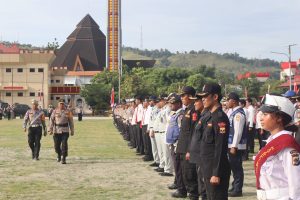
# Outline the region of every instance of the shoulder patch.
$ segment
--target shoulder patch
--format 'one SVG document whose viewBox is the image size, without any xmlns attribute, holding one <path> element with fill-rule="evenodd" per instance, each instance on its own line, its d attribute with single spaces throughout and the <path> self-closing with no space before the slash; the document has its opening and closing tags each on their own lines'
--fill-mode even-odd
<svg viewBox="0 0 300 200">
<path fill-rule="evenodd" d="M 222 122 L 220 122 L 219 124 L 218 122 L 219 130 L 220 134 L 225 134 L 226 132 L 226 123 Z"/>
<path fill-rule="evenodd" d="M 241 116 L 240 115 L 236 115 L 236 121 L 238 121 L 239 123 Z"/>
<path fill-rule="evenodd" d="M 198 116 L 196 112 L 195 111 L 192 115 L 192 119 L 193 121 L 197 121 Z"/>
<path fill-rule="evenodd" d="M 290 153 L 292 157 L 292 165 L 295 166 L 299 166 L 300 165 L 299 152 L 295 150 L 291 150 L 293 151 L 290 151 Z"/>
</svg>

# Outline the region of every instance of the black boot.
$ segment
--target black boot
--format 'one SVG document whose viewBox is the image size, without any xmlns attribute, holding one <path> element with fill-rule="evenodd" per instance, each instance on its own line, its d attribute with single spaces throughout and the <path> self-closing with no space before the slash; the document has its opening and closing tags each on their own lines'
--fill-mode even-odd
<svg viewBox="0 0 300 200">
<path fill-rule="evenodd" d="M 57 162 L 61 162 L 61 155 L 58 155 L 57 158 Z"/>
<path fill-rule="evenodd" d="M 60 163 L 65 164 L 66 164 L 66 157 L 64 156 L 63 155 L 62 162 Z"/>
</svg>

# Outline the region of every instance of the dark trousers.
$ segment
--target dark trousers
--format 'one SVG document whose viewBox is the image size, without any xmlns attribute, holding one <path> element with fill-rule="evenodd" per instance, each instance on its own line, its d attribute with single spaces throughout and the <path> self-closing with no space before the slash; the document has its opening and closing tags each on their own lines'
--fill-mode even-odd
<svg viewBox="0 0 300 200">
<path fill-rule="evenodd" d="M 29 127 L 28 132 L 28 142 L 29 146 L 31 149 L 32 153 L 32 157 L 34 158 L 38 158 L 39 156 L 40 149 L 41 145 L 40 142 L 42 135 L 42 127 Z"/>
<path fill-rule="evenodd" d="M 205 186 L 204 181 L 204 177 L 203 177 L 201 169 L 199 165 L 196 165 L 197 170 L 198 184 L 198 190 L 199 194 L 202 199 L 203 200 L 207 199 L 206 189 Z"/>
<path fill-rule="evenodd" d="M 181 154 L 181 162 L 180 164 L 182 169 L 183 177 L 183 181 L 185 186 L 188 193 L 190 193 L 190 197 L 199 198 L 198 185 L 196 164 L 192 163 L 191 163 L 185 159 L 185 154 Z"/>
<path fill-rule="evenodd" d="M 78 121 L 82 121 L 82 115 L 83 117 L 82 113 L 78 113 Z"/>
<path fill-rule="evenodd" d="M 171 155 L 172 155 L 174 161 L 175 177 L 176 184 L 178 189 L 177 189 L 180 193 L 185 194 L 187 193 L 187 190 L 184 183 L 183 176 L 183 170 L 181 164 L 181 160 L 185 158 L 181 158 L 182 156 L 182 154 L 175 153 L 174 151 L 174 147 L 172 147 Z"/>
<path fill-rule="evenodd" d="M 132 127 L 133 131 L 133 144 L 134 148 L 137 148 L 137 125 L 133 125 Z"/>
<path fill-rule="evenodd" d="M 266 141 L 264 140 L 267 140 L 270 135 L 270 134 L 269 132 L 262 129 L 256 129 L 257 134 L 259 142 L 260 148 L 260 149 L 264 147 L 266 145 Z"/>
<path fill-rule="evenodd" d="M 255 128 L 252 128 L 250 131 L 248 128 L 248 135 L 247 140 L 248 148 L 248 152 L 253 153 L 254 153 L 254 146 L 255 132 Z"/>
<path fill-rule="evenodd" d="M 61 134 L 54 134 L 53 138 L 54 140 L 54 145 L 55 151 L 58 155 L 59 156 L 67 157 L 68 155 L 68 143 L 69 133 L 67 132 L 65 132 Z"/>
<path fill-rule="evenodd" d="M 129 125 L 129 129 L 130 141 L 130 145 L 135 148 L 134 133 L 134 126 L 133 125 Z"/>
<path fill-rule="evenodd" d="M 229 172 L 227 172 L 221 176 L 220 177 L 220 184 L 216 186 L 212 185 L 210 182 L 210 178 L 205 177 L 204 179 L 205 189 L 206 187 L 207 199 L 210 200 L 228 200 L 228 191 L 230 175 L 230 170 L 227 171 Z"/>
<path fill-rule="evenodd" d="M 143 139 L 142 132 L 142 128 L 140 128 L 140 123 L 136 126 L 137 142 L 137 147 L 136 151 L 139 153 L 144 154 L 144 148 Z"/>
<path fill-rule="evenodd" d="M 1 121 L 3 116 L 1 112 L 0 114 L 0 119 Z"/>
<path fill-rule="evenodd" d="M 145 156 L 146 156 L 151 159 L 153 159 L 152 151 L 151 140 L 149 134 L 147 132 L 147 127 L 148 127 L 147 125 L 143 125 L 142 128 L 142 132 L 143 140 L 144 150 Z"/>
<path fill-rule="evenodd" d="M 8 120 L 12 119 L 11 118 L 11 113 L 9 112 L 8 111 L 7 116 Z"/>
<path fill-rule="evenodd" d="M 232 186 L 234 192 L 242 192 L 243 185 L 244 181 L 244 172 L 242 164 L 242 160 L 243 150 L 237 150 L 236 154 L 234 155 L 233 155 L 230 153 L 228 153 L 229 161 L 231 169 L 233 175 L 233 179 Z"/>
</svg>

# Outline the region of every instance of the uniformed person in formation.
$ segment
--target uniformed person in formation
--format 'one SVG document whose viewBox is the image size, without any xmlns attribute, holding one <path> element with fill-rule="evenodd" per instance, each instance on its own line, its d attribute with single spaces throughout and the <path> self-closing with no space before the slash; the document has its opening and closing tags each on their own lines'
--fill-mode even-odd
<svg viewBox="0 0 300 200">
<path fill-rule="evenodd" d="M 263 113 L 261 120 L 261 122 L 263 129 L 269 131 L 271 134 L 267 141 L 266 147 L 265 145 L 256 156 L 254 165 L 256 177 L 257 197 L 260 200 L 267 200 L 271 199 L 282 200 L 300 200 L 300 183 L 299 179 L 300 175 L 300 159 L 299 161 L 300 146 L 296 142 L 292 134 L 298 128 L 294 125 L 290 125 L 295 109 L 291 101 L 284 97 L 267 94 L 264 100 L 264 104 L 260 109 Z"/>
<path fill-rule="evenodd" d="M 178 170 L 177 174 L 181 174 L 183 176 L 178 178 L 177 183 L 177 189 L 173 194 L 172 192 L 172 197 L 177 198 L 183 198 L 187 196 L 187 193 L 189 193 L 189 199 L 198 199 L 199 197 L 198 187 L 197 176 L 196 164 L 190 162 L 190 156 L 188 150 L 193 132 L 195 126 L 199 116 L 195 110 L 194 101 L 189 98 L 195 96 L 196 92 L 194 88 L 189 86 L 184 86 L 180 94 L 183 106 L 185 106 L 184 113 L 182 118 L 180 132 L 177 145 L 176 152 L 176 162 L 180 161 L 180 168 L 176 170 Z"/>
<path fill-rule="evenodd" d="M 44 112 L 38 109 L 38 101 L 34 100 L 32 100 L 32 109 L 28 110 L 25 115 L 23 124 L 24 132 L 27 132 L 27 126 L 28 128 L 28 142 L 30 149 L 31 147 L 32 155 L 32 159 L 39 160 L 39 154 L 41 145 L 40 142 L 42 135 L 42 131 L 44 131 L 44 136 L 46 136 L 47 132 L 46 133 L 45 117 Z"/>
<path fill-rule="evenodd" d="M 229 125 L 229 120 L 227 116 L 223 111 L 220 102 L 222 98 L 220 85 L 213 83 L 211 84 L 206 84 L 203 89 L 201 93 L 197 95 L 203 96 L 202 97 L 204 108 L 208 110 L 209 117 L 205 117 L 205 120 L 201 121 L 202 125 L 203 125 L 200 137 L 200 169 L 203 175 L 208 200 L 228 200 L 228 192 L 230 173 L 230 168 L 228 159 L 227 155 L 228 147 Z"/>
<path fill-rule="evenodd" d="M 228 95 L 227 100 L 227 104 L 228 108 L 232 109 L 231 113 L 228 115 L 230 124 L 229 138 L 228 143 L 228 156 L 233 176 L 232 188 L 229 191 L 229 197 L 238 197 L 242 196 L 242 191 L 244 180 L 244 172 L 242 164 L 242 158 L 243 154 L 246 149 L 247 140 L 246 123 L 246 115 L 243 109 L 239 105 L 240 100 L 238 94 L 233 92 Z"/>
<path fill-rule="evenodd" d="M 66 164 L 66 158 L 68 155 L 68 142 L 69 134 L 74 135 L 74 129 L 73 116 L 71 111 L 65 108 L 64 100 L 63 99 L 59 100 L 58 106 L 53 112 L 50 118 L 49 132 L 51 136 L 53 134 L 54 143 L 54 147 L 57 154 L 57 161 L 63 163 L 61 164 Z"/>
</svg>

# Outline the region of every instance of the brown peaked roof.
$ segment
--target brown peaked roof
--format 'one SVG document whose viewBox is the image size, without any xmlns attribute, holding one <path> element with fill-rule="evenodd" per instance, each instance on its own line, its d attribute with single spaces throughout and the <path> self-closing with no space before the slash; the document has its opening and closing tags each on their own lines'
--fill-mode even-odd
<svg viewBox="0 0 300 200">
<path fill-rule="evenodd" d="M 78 23 L 77 27 L 70 35 L 67 40 L 59 50 L 56 54 L 56 58 L 51 65 L 51 67 L 67 67 L 69 71 L 74 71 L 75 66 L 78 62 L 78 58 L 80 59 L 80 63 L 82 64 L 84 71 L 101 71 L 104 69 L 106 61 L 106 37 L 100 30 L 98 25 L 90 15 L 88 14 Z"/>
</svg>

